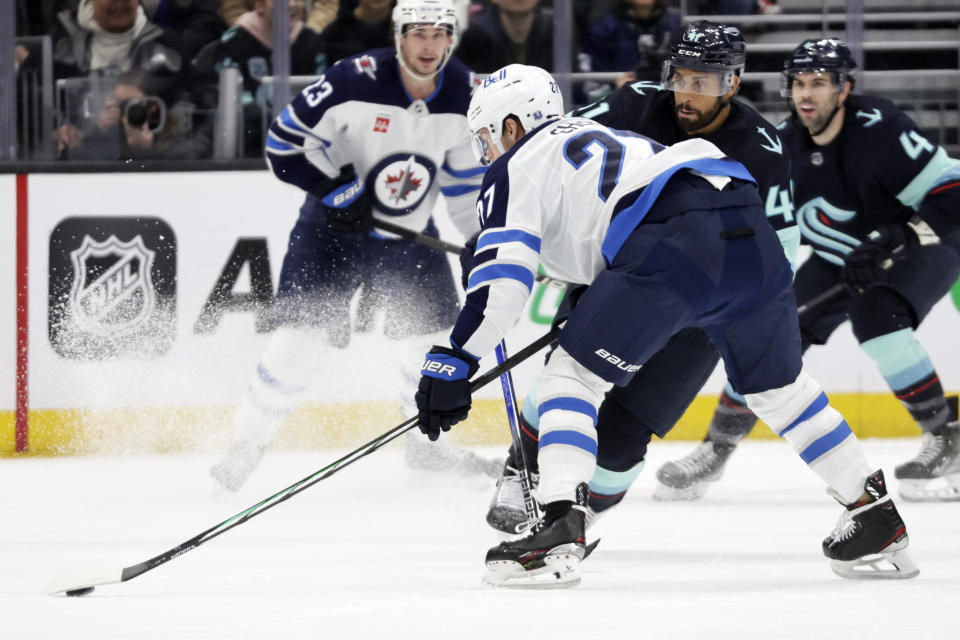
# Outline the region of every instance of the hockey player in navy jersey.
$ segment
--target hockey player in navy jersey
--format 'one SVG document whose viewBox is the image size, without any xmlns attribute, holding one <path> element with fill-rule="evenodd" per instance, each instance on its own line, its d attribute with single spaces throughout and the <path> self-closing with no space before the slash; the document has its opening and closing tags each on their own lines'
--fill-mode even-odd
<svg viewBox="0 0 960 640">
<path fill-rule="evenodd" d="M 585 551 L 586 484 L 596 469 L 598 409 L 611 385 L 627 386 L 636 372 L 678 329 L 700 326 L 719 349 L 732 384 L 753 410 L 794 447 L 845 508 L 835 531 L 823 541 L 823 551 L 838 574 L 857 578 L 868 555 L 874 568 L 884 557 L 892 563 L 880 571 L 887 577 L 912 577 L 918 572 L 906 553 L 907 531 L 884 486 L 883 474 L 869 465 L 849 427 L 802 365 L 796 306 L 791 285 L 793 274 L 748 171 L 706 140 L 695 138 L 667 147 L 639 135 L 610 129 L 585 118 L 562 118 L 562 99 L 552 77 L 540 68 L 512 64 L 490 75 L 472 98 L 468 118 L 477 158 L 490 163 L 476 204 L 481 228 L 467 289 L 467 298 L 446 344 L 427 352 L 416 398 L 419 428 L 433 439 L 467 417 L 471 405 L 470 380 L 481 356 L 491 352 L 522 312 L 540 263 L 550 277 L 587 286 L 559 335 L 558 345 L 538 379 L 540 493 L 546 513 L 523 537 L 488 550 L 486 580 L 495 584 L 568 586 L 579 582 L 579 562 Z"/>
<path fill-rule="evenodd" d="M 626 85 L 603 100 L 573 112 L 615 129 L 635 131 L 668 145 L 695 137 L 704 138 L 744 165 L 755 178 L 769 223 L 776 230 L 788 259 L 793 264 L 800 242 L 790 192 L 790 164 L 776 129 L 750 107 L 735 100 L 745 60 L 746 45 L 738 27 L 701 21 L 686 25 L 664 66 L 661 85 L 644 81 Z M 676 423 L 716 367 L 720 354 L 702 329 L 691 326 L 671 337 L 660 351 L 649 358 L 627 386 L 611 389 L 598 413 L 598 465 L 590 484 L 589 503 L 592 513 L 600 513 L 620 502 L 644 466 L 647 447 L 654 433 L 662 438 Z M 488 524 L 510 534 L 527 520 L 517 466 L 517 453 L 512 447 L 487 514 Z M 538 419 L 535 387 L 523 405 L 521 437 L 530 473 L 536 475 Z M 560 319 L 570 311 L 567 303 L 557 312 Z M 581 292 L 573 289 L 569 299 L 576 299 Z"/>
<path fill-rule="evenodd" d="M 351 334 L 350 299 L 359 288 L 384 302 L 386 337 L 404 341 L 410 353 L 422 353 L 456 318 L 460 303 L 446 254 L 376 231 L 375 220 L 386 220 L 416 232 L 437 235 L 431 216 L 441 193 L 453 223 L 468 238 L 478 231 L 473 205 L 483 172 L 471 153 L 466 113 L 474 83 L 471 72 L 450 55 L 459 34 L 451 0 L 401 0 L 393 10 L 396 48 L 376 50 L 339 62 L 317 81 L 303 90 L 270 126 L 265 148 L 270 167 L 279 179 L 302 188 L 307 194 L 284 258 L 274 310 L 278 325 L 263 353 L 235 421 L 234 442 L 226 457 L 210 471 L 226 489 L 235 490 L 244 482 L 322 364 L 327 346 L 346 347 Z M 499 465 L 447 445 L 441 449 L 417 436 L 408 440 L 408 460 L 412 465 L 496 474 Z M 413 415 L 412 391 L 403 391 L 404 413 Z M 416 384 L 417 369 L 400 370 L 406 385 Z"/>
<path fill-rule="evenodd" d="M 946 295 L 960 273 L 960 163 L 920 133 L 914 122 L 888 100 L 851 94 L 856 64 L 846 44 L 834 39 L 812 39 L 800 44 L 784 64 L 784 92 L 795 115 L 780 126 L 785 146 L 792 159 L 797 214 L 804 242 L 812 246 L 813 256 L 798 269 L 795 287 L 798 304 L 804 305 L 842 281 L 846 290 L 800 315 L 803 347 L 825 344 L 835 329 L 848 318 L 862 350 L 876 363 L 888 386 L 924 432 L 920 453 L 894 469 L 902 498 L 921 501 L 960 500 L 960 429 L 956 397 L 946 398 L 932 361 L 913 333 L 936 302 Z M 657 478 L 705 491 L 706 483 L 719 477 L 731 451 L 757 422 L 741 398 L 726 392 L 722 397 L 704 443 L 682 459 L 664 464 Z"/>
</svg>

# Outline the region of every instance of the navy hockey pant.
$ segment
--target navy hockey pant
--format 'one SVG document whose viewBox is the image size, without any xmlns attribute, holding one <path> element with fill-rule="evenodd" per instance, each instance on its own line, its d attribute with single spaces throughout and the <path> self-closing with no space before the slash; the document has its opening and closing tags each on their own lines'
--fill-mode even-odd
<svg viewBox="0 0 960 640">
<path fill-rule="evenodd" d="M 670 182 L 642 224 L 631 235 L 608 268 L 599 275 L 581 297 L 560 336 L 560 344 L 582 364 L 601 377 L 620 386 L 629 385 L 638 365 L 648 362 L 682 328 L 701 328 L 723 357 L 731 384 L 741 393 L 756 393 L 787 385 L 797 377 L 802 365 L 796 306 L 791 286 L 792 272 L 773 229 L 769 226 L 754 186 L 737 182 L 720 193 L 699 179 L 682 172 Z M 683 208 L 677 208 L 676 192 L 684 192 Z M 689 189 L 695 189 L 697 206 L 691 206 Z M 703 352 L 694 347 L 700 359 Z"/>
<path fill-rule="evenodd" d="M 444 253 L 409 241 L 388 239 L 377 236 L 334 232 L 326 229 L 325 208 L 318 199 L 308 196 L 292 231 L 281 271 L 274 317 L 278 323 L 303 324 L 327 329 L 333 345 L 344 347 L 348 344 L 351 326 L 350 302 L 357 290 L 363 287 L 363 300 L 375 300 L 385 312 L 385 334 L 393 340 L 442 331 L 453 325 L 459 312 L 459 298 L 448 259 Z M 432 225 L 424 233 L 437 237 Z"/>
</svg>

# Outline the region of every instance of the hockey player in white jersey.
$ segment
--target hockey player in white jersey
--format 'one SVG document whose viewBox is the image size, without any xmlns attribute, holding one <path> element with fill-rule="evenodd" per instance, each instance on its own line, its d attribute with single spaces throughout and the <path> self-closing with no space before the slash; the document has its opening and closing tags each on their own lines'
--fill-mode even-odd
<svg viewBox="0 0 960 640">
<path fill-rule="evenodd" d="M 384 302 L 386 337 L 404 341 L 410 353 L 421 353 L 456 320 L 460 302 L 446 255 L 441 252 L 375 231 L 375 220 L 387 220 L 412 231 L 437 235 L 431 215 L 441 193 L 453 222 L 467 238 L 478 232 L 473 205 L 483 172 L 471 153 L 465 114 L 474 85 L 473 74 L 450 55 L 457 42 L 458 28 L 451 0 L 401 0 L 393 10 L 396 48 L 375 50 L 342 61 L 296 96 L 270 127 L 265 149 L 269 165 L 277 177 L 307 192 L 284 258 L 274 310 L 278 326 L 263 353 L 235 421 L 233 444 L 226 457 L 210 471 L 224 488 L 235 491 L 250 475 L 284 420 L 299 402 L 322 362 L 328 345 L 345 348 L 351 336 L 350 300 L 358 288 Z M 408 460 L 413 466 L 487 473 L 495 477 L 500 465 L 450 446 L 438 447 L 417 436 L 408 440 Z M 413 415 L 412 390 L 402 392 L 404 414 Z M 417 381 L 417 369 L 400 370 L 406 386 Z"/>
<path fill-rule="evenodd" d="M 834 571 L 843 576 L 912 577 L 918 573 L 905 550 L 908 540 L 905 526 L 885 488 L 882 471 L 871 468 L 844 418 L 830 404 L 818 383 L 803 370 L 791 268 L 770 225 L 750 174 L 704 139 L 690 139 L 667 148 L 639 135 L 612 130 L 584 118 L 562 118 L 562 99 L 549 73 L 534 67 L 510 65 L 487 77 L 472 99 L 468 116 L 476 155 L 490 164 L 476 205 L 481 227 L 464 305 L 446 346 L 436 346 L 426 355 L 417 396 L 420 429 L 434 439 L 467 416 L 471 404 L 469 384 L 480 357 L 490 352 L 520 315 L 540 263 L 551 277 L 589 286 L 575 306 L 538 381 L 540 392 L 539 489 L 546 513 L 521 539 L 505 542 L 487 551 L 487 581 L 497 584 L 568 586 L 579 582 L 579 562 L 585 551 L 585 489 L 595 467 L 597 410 L 611 385 L 623 385 L 680 327 L 702 327 L 720 351 L 731 383 L 763 420 L 792 445 L 845 508 L 835 531 L 822 542 Z"/>
</svg>

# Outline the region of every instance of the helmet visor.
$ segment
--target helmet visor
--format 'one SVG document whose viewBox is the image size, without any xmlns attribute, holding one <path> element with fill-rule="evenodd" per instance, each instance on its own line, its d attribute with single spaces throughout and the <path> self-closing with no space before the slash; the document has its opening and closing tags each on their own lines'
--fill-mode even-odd
<svg viewBox="0 0 960 640">
<path fill-rule="evenodd" d="M 671 61 L 666 61 L 663 66 L 661 77 L 662 89 L 680 93 L 713 96 L 722 96 L 734 88 L 735 71 L 731 69 L 696 69 L 678 65 Z"/>
<path fill-rule="evenodd" d="M 484 166 L 491 164 L 492 160 L 488 156 L 493 143 L 490 133 L 488 128 L 484 127 L 478 131 L 471 131 L 470 137 L 472 150 L 479 163 Z"/>
</svg>

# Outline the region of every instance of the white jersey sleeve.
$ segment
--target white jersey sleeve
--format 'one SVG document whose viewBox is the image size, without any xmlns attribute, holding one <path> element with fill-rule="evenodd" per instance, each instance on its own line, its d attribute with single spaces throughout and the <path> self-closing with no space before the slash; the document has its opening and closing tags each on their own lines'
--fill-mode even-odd
<svg viewBox="0 0 960 640">
<path fill-rule="evenodd" d="M 451 335 L 451 345 L 479 358 L 487 354 L 516 322 L 532 289 L 539 263 L 552 278 L 588 285 L 607 266 L 609 258 L 645 215 L 646 210 L 620 214 L 613 229 L 610 220 L 619 201 L 629 194 L 639 202 L 638 191 L 645 188 L 647 210 L 672 172 L 684 167 L 696 169 L 720 190 L 729 180 L 726 165 L 749 176 L 740 163 L 728 162 L 721 151 L 703 139 L 693 139 L 666 148 L 644 137 L 612 130 L 586 119 L 560 119 L 530 133 L 486 170 L 477 205 L 482 229 L 469 278 L 466 301 Z"/>
</svg>

